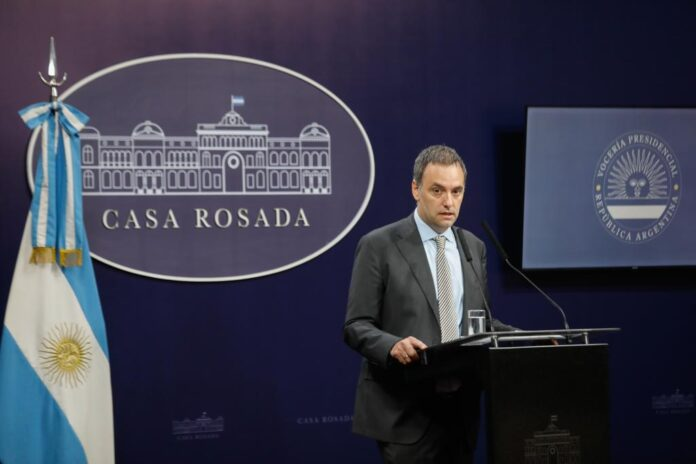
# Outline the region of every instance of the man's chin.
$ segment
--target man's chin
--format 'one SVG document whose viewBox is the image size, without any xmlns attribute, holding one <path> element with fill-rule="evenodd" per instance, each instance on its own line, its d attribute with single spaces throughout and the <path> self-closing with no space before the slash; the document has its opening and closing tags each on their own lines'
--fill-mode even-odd
<svg viewBox="0 0 696 464">
<path fill-rule="evenodd" d="M 445 231 L 455 224 L 455 220 L 448 220 L 446 221 L 442 221 L 437 224 L 439 229 L 443 231 Z"/>
</svg>

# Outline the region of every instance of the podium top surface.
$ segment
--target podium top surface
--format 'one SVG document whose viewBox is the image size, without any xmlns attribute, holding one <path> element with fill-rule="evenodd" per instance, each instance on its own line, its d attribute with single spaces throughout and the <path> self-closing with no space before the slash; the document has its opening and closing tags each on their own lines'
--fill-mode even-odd
<svg viewBox="0 0 696 464">
<path fill-rule="evenodd" d="M 485 332 L 468 336 L 464 336 L 454 340 L 440 344 L 431 346 L 422 351 L 420 356 L 422 364 L 428 364 L 428 360 L 435 356 L 456 350 L 462 347 L 481 347 L 492 344 L 497 347 L 499 343 L 553 340 L 567 340 L 569 341 L 580 338 L 584 340 L 582 344 L 589 344 L 589 336 L 599 334 L 616 332 L 620 331 L 620 328 L 581 328 L 575 329 L 535 330 L 525 330 L 490 332 Z"/>
</svg>

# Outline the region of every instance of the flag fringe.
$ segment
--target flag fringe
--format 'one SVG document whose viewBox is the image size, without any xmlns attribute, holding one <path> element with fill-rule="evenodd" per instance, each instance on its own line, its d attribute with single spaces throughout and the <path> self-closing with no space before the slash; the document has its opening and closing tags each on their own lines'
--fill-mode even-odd
<svg viewBox="0 0 696 464">
<path fill-rule="evenodd" d="M 82 266 L 82 249 L 61 249 L 59 253 L 60 255 L 60 265 L 63 267 Z"/>
<path fill-rule="evenodd" d="M 30 259 L 30 263 L 35 264 L 48 264 L 55 263 L 55 247 L 34 247 Z"/>
</svg>

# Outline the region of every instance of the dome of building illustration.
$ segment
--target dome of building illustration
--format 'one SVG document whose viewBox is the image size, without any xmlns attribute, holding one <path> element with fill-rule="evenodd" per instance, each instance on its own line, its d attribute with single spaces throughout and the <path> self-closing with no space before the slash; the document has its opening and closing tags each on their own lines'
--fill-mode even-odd
<svg viewBox="0 0 696 464">
<path fill-rule="evenodd" d="M 165 135 L 163 129 L 158 125 L 148 120 L 139 124 L 134 128 L 132 133 L 132 137 L 164 137 Z"/>
<path fill-rule="evenodd" d="M 246 124 L 244 120 L 239 113 L 233 110 L 226 113 L 220 121 L 218 125 L 225 126 L 242 126 Z"/>
<path fill-rule="evenodd" d="M 88 135 L 92 135 L 99 136 L 100 134 L 99 130 L 97 128 L 90 126 L 85 126 L 80 132 L 81 136 Z"/>
<path fill-rule="evenodd" d="M 327 129 L 323 126 L 319 124 L 313 122 L 303 128 L 300 134 L 300 138 L 305 139 L 327 139 L 330 137 Z"/>
</svg>

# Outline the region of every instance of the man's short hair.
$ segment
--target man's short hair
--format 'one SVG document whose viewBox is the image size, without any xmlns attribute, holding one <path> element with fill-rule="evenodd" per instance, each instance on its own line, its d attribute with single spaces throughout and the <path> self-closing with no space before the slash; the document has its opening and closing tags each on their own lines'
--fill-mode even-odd
<svg viewBox="0 0 696 464">
<path fill-rule="evenodd" d="M 438 164 L 448 166 L 455 164 L 459 164 L 463 171 L 465 180 L 466 180 L 467 172 L 464 162 L 453 148 L 443 145 L 432 145 L 422 150 L 417 157 L 414 163 L 413 178 L 417 186 L 421 185 L 423 174 L 428 164 Z"/>
</svg>

